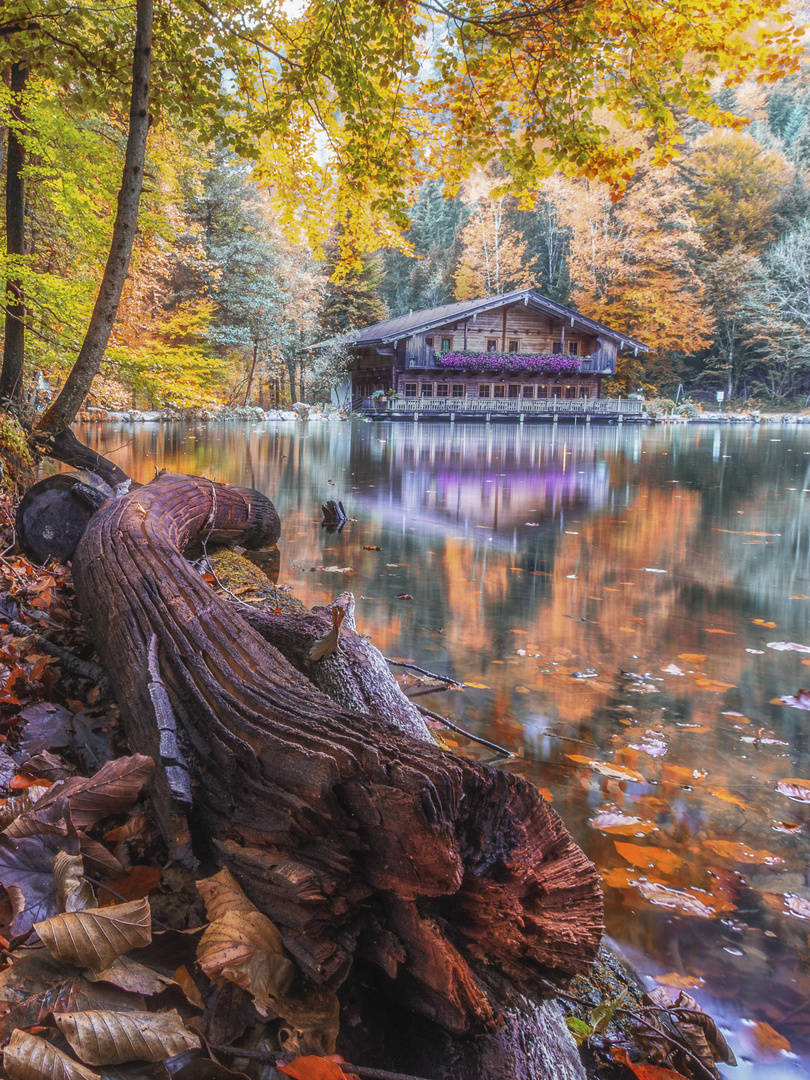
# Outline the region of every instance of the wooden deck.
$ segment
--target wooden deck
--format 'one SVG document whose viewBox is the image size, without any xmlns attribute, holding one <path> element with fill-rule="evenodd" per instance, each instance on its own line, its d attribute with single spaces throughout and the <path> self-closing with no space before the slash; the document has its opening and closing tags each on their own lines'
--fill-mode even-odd
<svg viewBox="0 0 810 1080">
<path fill-rule="evenodd" d="M 610 398 L 569 400 L 557 398 L 543 400 L 529 399 L 486 399 L 466 398 L 428 398 L 398 399 L 389 403 L 382 409 L 376 409 L 367 398 L 360 409 L 365 415 L 378 419 L 401 420 L 443 419 L 452 422 L 457 419 L 472 420 L 507 420 L 522 423 L 526 420 L 553 422 L 582 418 L 589 422 L 592 418 L 603 421 L 646 422 L 642 401 Z"/>
</svg>

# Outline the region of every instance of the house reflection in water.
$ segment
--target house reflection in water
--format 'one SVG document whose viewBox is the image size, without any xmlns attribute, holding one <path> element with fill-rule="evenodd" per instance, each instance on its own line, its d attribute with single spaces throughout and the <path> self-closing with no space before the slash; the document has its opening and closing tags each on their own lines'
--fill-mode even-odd
<svg viewBox="0 0 810 1080">
<path fill-rule="evenodd" d="M 354 498 L 367 509 L 384 510 L 389 517 L 399 513 L 411 523 L 418 518 L 420 530 L 432 530 L 485 528 L 498 531 L 501 541 L 511 542 L 513 530 L 539 526 L 552 529 L 564 526 L 565 520 L 604 506 L 610 503 L 609 467 L 599 452 L 599 441 L 583 429 L 522 428 L 514 426 L 485 429 L 480 426 L 458 424 L 454 426 L 399 426 L 386 428 L 383 435 L 370 443 L 358 440 L 357 453 L 387 458 L 390 482 L 388 488 L 354 492 Z M 615 433 L 605 430 L 605 440 L 614 440 Z"/>
</svg>

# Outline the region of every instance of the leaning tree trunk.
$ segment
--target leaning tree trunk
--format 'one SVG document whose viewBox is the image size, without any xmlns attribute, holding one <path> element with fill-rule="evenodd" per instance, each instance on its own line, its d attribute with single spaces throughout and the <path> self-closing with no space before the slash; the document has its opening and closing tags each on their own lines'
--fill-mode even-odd
<svg viewBox="0 0 810 1080">
<path fill-rule="evenodd" d="M 395 698 L 383 702 L 363 674 L 349 612 L 347 638 L 331 658 L 313 659 L 310 646 L 338 623 L 327 609 L 296 620 L 248 613 L 255 629 L 237 614 L 238 606 L 217 596 L 181 555 L 188 541 L 229 538 L 249 547 L 276 539 L 279 521 L 272 504 L 257 492 L 218 485 L 205 479 L 164 475 L 130 495 L 110 500 L 92 517 L 74 558 L 74 580 L 82 613 L 113 684 L 131 748 L 151 755 L 157 763 L 152 796 L 168 846 L 176 858 L 213 857 L 231 870 L 257 905 L 276 923 L 292 956 L 313 981 L 337 987 L 354 961 L 376 965 L 407 1006 L 456 1033 L 496 1028 L 503 1021 L 496 983 L 536 994 L 540 980 L 566 978 L 590 966 L 602 933 L 601 893 L 595 871 L 536 788 L 523 779 L 450 754 L 427 741 L 421 728 Z M 360 674 L 341 705 L 314 684 L 319 677 L 327 691 L 343 661 Z M 319 664 L 332 666 L 332 675 L 317 672 Z M 266 637 L 284 647 L 289 660 Z"/>
</svg>

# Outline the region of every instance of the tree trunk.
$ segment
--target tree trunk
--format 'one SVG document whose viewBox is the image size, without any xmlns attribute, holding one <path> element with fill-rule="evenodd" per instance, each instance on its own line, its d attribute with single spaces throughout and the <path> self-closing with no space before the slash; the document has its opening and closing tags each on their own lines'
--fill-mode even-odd
<svg viewBox="0 0 810 1080">
<path fill-rule="evenodd" d="M 181 554 L 189 540 L 232 539 L 246 546 L 266 544 L 279 534 L 273 505 L 256 492 L 222 486 L 203 479 L 164 475 L 131 495 L 108 501 L 91 519 L 73 560 L 75 588 L 86 623 L 110 677 L 131 748 L 152 755 L 157 765 L 151 793 L 156 816 L 173 857 L 187 860 L 192 852 L 226 865 L 283 934 L 286 947 L 309 979 L 335 987 L 342 983 L 355 958 L 378 968 L 390 995 L 455 1034 L 494 1031 L 501 1022 L 505 980 L 516 995 L 547 978 L 564 979 L 586 969 L 594 958 L 602 930 L 601 894 L 596 873 L 537 789 L 523 779 L 447 753 L 433 744 L 387 689 L 378 692 L 370 658 L 346 617 L 336 653 L 317 661 L 310 652 L 337 624 L 330 607 L 297 619 L 271 616 L 218 598 Z"/>
<path fill-rule="evenodd" d="M 90 389 L 94 377 L 99 371 L 117 313 L 121 296 L 128 272 L 136 233 L 146 154 L 147 134 L 150 122 L 149 101 L 152 41 L 153 0 L 136 0 L 136 27 L 130 116 L 123 174 L 110 250 L 100 288 L 85 338 L 76 361 L 59 395 L 38 422 L 32 434 L 33 442 L 42 453 L 60 457 L 51 447 L 52 440 L 74 421 Z"/>
<path fill-rule="evenodd" d="M 23 173 L 24 151 L 14 125 L 21 125 L 23 120 L 19 101 L 28 79 L 28 70 L 24 64 L 14 63 L 11 70 L 11 92 L 18 96 L 11 106 L 12 122 L 8 130 L 7 170 L 6 175 L 6 210 L 7 254 L 14 256 L 25 255 L 25 194 Z M 6 284 L 5 329 L 2 369 L 0 376 L 0 399 L 18 405 L 22 402 L 25 331 L 25 299 L 21 281 L 12 276 Z"/>
<path fill-rule="evenodd" d="M 244 404 L 247 407 L 250 403 L 254 375 L 256 367 L 258 355 L 258 344 L 254 344 L 252 361 L 249 373 L 245 395 Z"/>
</svg>

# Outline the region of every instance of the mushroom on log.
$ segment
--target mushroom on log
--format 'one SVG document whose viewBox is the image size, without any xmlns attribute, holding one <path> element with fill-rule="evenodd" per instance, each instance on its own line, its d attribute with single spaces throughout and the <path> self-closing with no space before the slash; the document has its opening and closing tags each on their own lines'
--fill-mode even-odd
<svg viewBox="0 0 810 1080">
<path fill-rule="evenodd" d="M 256 905 L 277 924 L 289 952 L 310 979 L 335 988 L 344 981 L 354 960 L 382 969 L 402 1003 L 453 1033 L 495 1031 L 503 1019 L 487 973 L 536 998 L 541 980 L 562 981 L 590 967 L 602 934 L 602 900 L 597 873 L 538 790 L 524 779 L 447 752 L 386 717 L 388 698 L 376 703 L 367 685 L 341 702 L 314 684 L 313 668 L 343 661 L 338 655 L 312 661 L 307 645 L 340 623 L 325 609 L 300 617 L 303 637 L 295 632 L 296 617 L 262 617 L 217 595 L 182 556 L 190 540 L 229 539 L 249 548 L 275 541 L 279 519 L 270 501 L 256 491 L 220 485 L 206 479 L 164 474 L 132 493 L 106 502 L 92 517 L 73 557 L 74 581 L 82 614 L 113 685 L 131 749 L 154 757 L 157 765 L 151 791 L 156 816 L 172 855 L 187 860 L 195 855 L 227 866 Z M 345 654 L 362 668 L 367 663 L 357 642 L 347 640 Z M 351 618 L 341 632 L 357 637 Z"/>
</svg>

